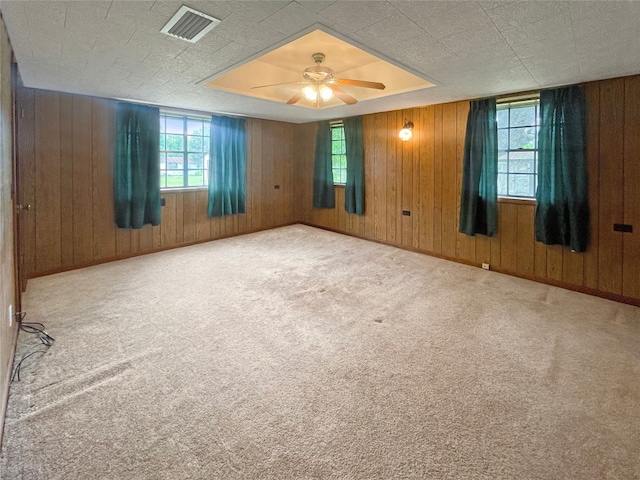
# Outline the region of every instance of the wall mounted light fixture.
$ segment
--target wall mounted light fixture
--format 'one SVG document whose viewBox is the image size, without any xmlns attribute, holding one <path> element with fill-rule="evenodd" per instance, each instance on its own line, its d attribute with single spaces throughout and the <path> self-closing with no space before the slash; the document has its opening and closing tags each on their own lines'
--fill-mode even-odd
<svg viewBox="0 0 640 480">
<path fill-rule="evenodd" d="M 412 130 L 414 126 L 413 122 L 409 121 L 405 119 L 405 121 L 403 127 L 400 131 L 399 134 L 399 138 L 403 141 L 407 141 L 411 139 L 412 137 Z"/>
</svg>

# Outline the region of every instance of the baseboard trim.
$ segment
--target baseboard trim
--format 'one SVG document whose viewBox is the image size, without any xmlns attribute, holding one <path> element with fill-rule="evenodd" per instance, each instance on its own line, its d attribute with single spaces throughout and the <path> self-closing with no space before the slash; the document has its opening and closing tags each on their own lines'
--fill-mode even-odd
<svg viewBox="0 0 640 480">
<path fill-rule="evenodd" d="M 640 299 L 632 298 L 587 287 L 575 285 L 560 281 L 521 274 L 507 269 L 495 268 L 491 267 L 491 271 L 541 283 L 602 298 L 620 303 L 627 304 L 640 307 Z M 306 222 L 298 222 L 301 224 L 348 236 L 389 246 L 454 262 L 480 268 L 482 267 L 482 263 L 472 262 L 462 259 L 422 250 L 416 248 L 384 241 L 342 231 Z"/>
</svg>

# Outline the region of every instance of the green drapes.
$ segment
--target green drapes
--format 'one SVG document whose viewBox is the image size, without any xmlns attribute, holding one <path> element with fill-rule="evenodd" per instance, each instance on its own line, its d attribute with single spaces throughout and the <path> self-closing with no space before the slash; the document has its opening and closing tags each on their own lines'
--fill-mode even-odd
<svg viewBox="0 0 640 480">
<path fill-rule="evenodd" d="M 365 187 L 364 164 L 363 127 L 362 116 L 346 118 L 343 122 L 345 135 L 347 166 L 347 175 L 345 189 L 345 210 L 349 213 L 360 215 L 364 215 L 365 207 Z"/>
<path fill-rule="evenodd" d="M 328 121 L 318 122 L 315 154 L 314 171 L 313 198 L 313 207 L 318 208 L 335 208 L 335 195 L 332 168 L 331 127 Z"/>
<path fill-rule="evenodd" d="M 578 86 L 568 87 L 542 91 L 540 97 L 540 124 L 538 155 L 538 185 L 536 195 L 537 204 L 535 223 L 536 239 L 544 244 L 569 246 L 576 252 L 586 252 L 589 238 L 588 182 L 587 177 L 585 149 L 585 114 L 586 104 L 583 90 Z"/>
<path fill-rule="evenodd" d="M 115 220 L 118 227 L 138 229 L 147 224 L 156 225 L 160 224 L 161 212 L 159 162 L 159 108 L 126 103 L 118 103 L 116 109 L 116 139 L 114 165 L 114 186 Z"/>
<path fill-rule="evenodd" d="M 215 217 L 242 213 L 246 212 L 246 143 L 245 120 L 241 118 L 235 118 L 220 116 L 212 116 L 210 136 L 209 178 L 208 185 L 208 217 Z"/>
<path fill-rule="evenodd" d="M 497 233 L 497 161 L 498 157 L 497 142 L 496 104 L 495 98 L 471 101 L 466 130 L 461 198 L 459 231 L 471 236 L 478 234 L 493 236 Z"/>
</svg>

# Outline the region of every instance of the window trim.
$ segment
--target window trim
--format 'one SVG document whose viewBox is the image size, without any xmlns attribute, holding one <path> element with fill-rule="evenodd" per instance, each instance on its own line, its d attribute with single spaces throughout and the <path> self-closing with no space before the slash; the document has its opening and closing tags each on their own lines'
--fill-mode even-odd
<svg viewBox="0 0 640 480">
<path fill-rule="evenodd" d="M 498 194 L 498 201 L 502 203 L 525 204 L 529 205 L 536 202 L 536 195 L 538 175 L 537 167 L 538 157 L 538 149 L 539 117 L 536 118 L 537 125 L 533 125 L 538 129 L 536 132 L 536 148 L 532 149 L 522 150 L 520 151 L 530 151 L 534 152 L 534 170 L 533 174 L 527 174 L 534 176 L 534 192 L 533 196 L 503 195 Z M 514 105 L 531 104 L 535 104 L 537 107 L 539 116 L 540 92 L 523 95 L 499 98 L 497 102 L 497 108 Z M 509 126 L 499 130 L 509 130 L 516 127 L 511 127 L 511 122 L 509 118 Z M 509 152 L 519 150 L 506 150 Z M 507 175 L 511 172 L 507 171 Z M 507 180 L 508 183 L 508 175 Z"/>
<path fill-rule="evenodd" d="M 184 183 L 188 183 L 188 156 L 189 152 L 188 147 L 188 134 L 186 128 L 186 122 L 190 119 L 199 120 L 210 125 L 211 121 L 211 116 L 206 113 L 182 110 L 170 109 L 160 109 L 160 118 L 165 117 L 182 118 L 183 122 L 183 127 L 184 147 L 182 152 L 185 163 L 182 170 L 183 176 L 183 186 L 170 186 L 160 187 L 160 192 L 175 193 L 182 191 L 198 191 L 207 190 L 208 186 L 205 181 L 208 174 L 208 166 L 203 157 L 203 177 L 204 185 L 196 185 L 192 186 L 186 185 Z M 165 150 L 159 150 L 160 154 L 167 154 L 166 143 L 165 143 Z M 166 125 L 165 132 L 161 132 L 160 135 L 165 135 L 165 142 L 166 142 L 166 135 L 171 135 L 166 132 Z M 208 136 L 203 133 L 203 135 L 195 135 L 204 138 L 210 138 L 210 134 Z M 209 152 L 202 152 L 204 156 L 210 154 L 211 145 L 209 145 Z M 161 169 L 159 163 L 158 167 L 162 178 L 163 169 Z M 165 165 L 164 172 L 168 171 L 165 157 Z"/>
</svg>

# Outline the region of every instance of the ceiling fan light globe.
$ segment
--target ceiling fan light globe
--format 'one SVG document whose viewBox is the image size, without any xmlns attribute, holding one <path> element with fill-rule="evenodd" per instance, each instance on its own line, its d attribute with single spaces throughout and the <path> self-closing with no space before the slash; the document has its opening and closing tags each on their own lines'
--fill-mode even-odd
<svg viewBox="0 0 640 480">
<path fill-rule="evenodd" d="M 317 99 L 318 93 L 317 89 L 313 85 L 309 85 L 305 87 L 304 87 L 302 91 L 306 99 L 311 102 L 315 101 Z"/>
<path fill-rule="evenodd" d="M 321 85 L 319 92 L 321 97 L 324 102 L 329 101 L 333 96 L 333 92 L 330 88 L 325 85 Z"/>
</svg>

